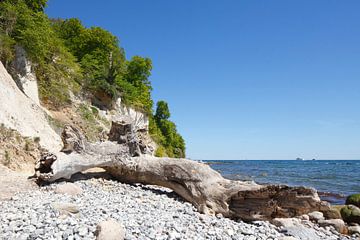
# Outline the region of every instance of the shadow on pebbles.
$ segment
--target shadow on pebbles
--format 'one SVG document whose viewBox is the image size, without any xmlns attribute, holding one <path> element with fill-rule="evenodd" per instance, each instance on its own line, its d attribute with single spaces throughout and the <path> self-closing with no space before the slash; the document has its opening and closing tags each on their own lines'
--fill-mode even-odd
<svg viewBox="0 0 360 240">
<path fill-rule="evenodd" d="M 237 239 L 241 240 L 272 239 L 299 239 L 291 237 L 286 237 L 283 230 L 267 222 L 258 221 L 251 224 L 240 221 L 235 221 L 221 217 L 213 217 L 199 214 L 191 204 L 184 202 L 169 189 L 153 186 L 133 185 L 123 184 L 110 179 L 98 178 L 80 178 L 73 183 L 56 183 L 38 188 L 25 186 L 25 189 L 6 201 L 0 201 L 0 239 L 44 239 L 48 240 L 55 239 L 95 239 L 96 229 L 98 224 L 105 221 L 111 221 L 119 223 L 125 230 L 125 239 Z M 328 230 L 328 235 L 322 233 L 323 239 L 342 239 L 337 235 Z M 106 227 L 110 227 L 116 228 L 117 224 Z"/>
</svg>

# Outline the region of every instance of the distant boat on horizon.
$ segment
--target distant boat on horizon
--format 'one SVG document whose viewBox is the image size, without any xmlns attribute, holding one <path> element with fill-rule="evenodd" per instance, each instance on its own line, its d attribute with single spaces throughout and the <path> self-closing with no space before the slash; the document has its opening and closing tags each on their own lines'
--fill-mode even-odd
<svg viewBox="0 0 360 240">
<path fill-rule="evenodd" d="M 307 161 L 305 159 L 301 158 L 296 158 L 296 160 Z M 308 159 L 312 161 L 317 160 L 314 158 L 312 159 Z"/>
</svg>

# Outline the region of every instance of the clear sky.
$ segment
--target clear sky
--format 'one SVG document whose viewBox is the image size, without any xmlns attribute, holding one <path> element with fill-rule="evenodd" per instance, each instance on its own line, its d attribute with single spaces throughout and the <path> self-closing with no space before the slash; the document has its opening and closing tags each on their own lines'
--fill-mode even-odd
<svg viewBox="0 0 360 240">
<path fill-rule="evenodd" d="M 186 140 L 188 157 L 196 159 L 293 159 L 297 157 L 323 159 L 360 159 L 360 1 L 356 0 L 301 0 L 296 1 L 280 0 L 220 0 L 104 0 L 100 1 L 78 0 L 49 0 L 49 6 L 46 11 L 51 17 L 71 18 L 76 16 L 87 26 L 101 26 L 119 37 L 121 46 L 125 48 L 127 57 L 138 55 L 150 57 L 153 61 L 153 73 L 151 79 L 154 87 L 153 96 L 155 100 L 167 100 L 172 113 L 171 119 L 176 122 L 178 129 Z"/>
</svg>

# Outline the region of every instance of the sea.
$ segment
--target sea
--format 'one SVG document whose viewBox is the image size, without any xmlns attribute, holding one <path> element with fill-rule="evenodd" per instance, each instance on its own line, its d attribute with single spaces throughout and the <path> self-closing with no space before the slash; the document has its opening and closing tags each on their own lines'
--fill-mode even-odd
<svg viewBox="0 0 360 240">
<path fill-rule="evenodd" d="M 344 204 L 347 196 L 356 193 L 360 193 L 360 160 L 271 160 L 207 160 L 206 162 L 214 169 L 221 173 L 226 178 L 235 180 L 254 181 L 263 184 L 284 184 L 292 186 L 303 186 L 315 188 L 318 192 L 321 199 L 329 202 L 332 204 Z"/>
</svg>

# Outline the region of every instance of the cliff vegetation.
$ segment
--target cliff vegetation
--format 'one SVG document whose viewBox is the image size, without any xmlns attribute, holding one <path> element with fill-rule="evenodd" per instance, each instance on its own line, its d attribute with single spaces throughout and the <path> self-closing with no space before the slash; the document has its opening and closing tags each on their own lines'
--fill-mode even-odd
<svg viewBox="0 0 360 240">
<path fill-rule="evenodd" d="M 170 114 L 166 101 L 158 101 L 156 113 L 153 112 L 153 101 L 151 96 L 152 86 L 149 78 L 152 70 L 152 62 L 150 58 L 138 56 L 134 56 L 130 59 L 126 58 L 124 49 L 120 46 L 119 39 L 107 30 L 99 27 L 85 27 L 79 19 L 51 19 L 44 12 L 47 0 L 2 0 L 0 4 L 0 59 L 8 70 L 12 73 L 12 66 L 15 56 L 15 46 L 20 46 L 24 48 L 35 72 L 39 87 L 39 94 L 42 104 L 49 109 L 64 109 L 72 105 L 73 95 L 88 99 L 99 108 L 110 108 L 119 96 L 125 105 L 147 114 L 149 118 L 149 133 L 158 146 L 156 156 L 185 157 L 185 143 L 181 135 L 177 132 L 176 125 L 169 120 Z M 85 116 L 89 121 L 94 118 L 90 110 Z"/>
</svg>

